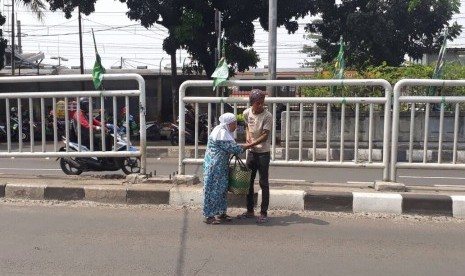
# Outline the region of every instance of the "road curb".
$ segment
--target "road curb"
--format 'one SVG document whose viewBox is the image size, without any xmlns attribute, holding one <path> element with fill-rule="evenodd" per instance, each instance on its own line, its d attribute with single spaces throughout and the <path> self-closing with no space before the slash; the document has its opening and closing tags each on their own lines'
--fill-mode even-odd
<svg viewBox="0 0 465 276">
<path fill-rule="evenodd" d="M 204 199 L 203 190 L 197 187 L 193 186 L 174 186 L 170 191 L 169 204 L 175 206 L 198 206 L 203 205 Z"/>
<path fill-rule="evenodd" d="M 127 188 L 126 199 L 128 204 L 169 204 L 170 194 L 170 188 L 165 186 L 153 185 L 150 187 L 139 187 L 134 185 Z"/>
<path fill-rule="evenodd" d="M 452 209 L 453 217 L 460 218 L 465 218 L 465 196 L 451 196 L 453 204 L 452 205 Z"/>
<path fill-rule="evenodd" d="M 6 184 L 0 184 L 0 197 L 5 197 L 5 194 Z"/>
<path fill-rule="evenodd" d="M 304 199 L 304 209 L 307 210 L 319 211 L 342 212 L 352 212 L 353 208 L 353 194 L 350 192 L 326 192 L 312 191 L 305 194 Z"/>
<path fill-rule="evenodd" d="M 49 200 L 59 200 L 63 201 L 78 200 L 84 200 L 85 198 L 85 192 L 84 187 L 66 186 L 46 186 L 44 192 L 44 199 Z M 9 186 L 8 184 L 7 187 Z"/>
<path fill-rule="evenodd" d="M 119 186 L 111 187 L 103 187 L 97 186 L 95 187 L 91 186 L 89 187 L 84 187 L 85 195 L 85 200 L 97 202 L 108 203 L 116 203 L 125 204 L 127 201 L 127 188 Z"/>
<path fill-rule="evenodd" d="M 39 200 L 44 199 L 44 196 L 46 185 L 41 185 L 21 184 L 8 184 L 5 188 L 4 192 L 4 196 L 9 198 L 28 199 L 35 200 Z"/>
<path fill-rule="evenodd" d="M 460 218 L 465 218 L 465 195 L 443 195 L 373 192 L 347 192 L 325 191 L 311 191 L 300 189 L 287 190 L 279 189 L 270 189 L 270 209 L 276 209 L 294 211 L 308 210 L 313 211 L 368 213 L 409 214 L 436 216 L 446 216 Z M 58 200 L 63 201 L 78 200 L 108 203 L 131 204 L 164 204 L 176 206 L 203 206 L 203 189 L 201 185 L 192 185 L 188 186 L 167 184 L 137 184 L 116 186 L 112 185 L 74 185 L 70 186 L 27 183 L 0 184 L 0 197 L 39 200 Z M 245 195 L 238 195 L 228 194 L 228 207 L 245 208 Z M 255 206 L 260 206 L 261 200 L 261 190 L 254 194 Z"/>
<path fill-rule="evenodd" d="M 453 214 L 452 198 L 450 196 L 442 195 L 428 195 L 406 194 L 402 194 L 403 199 L 402 206 L 403 213 L 410 214 L 435 215 L 452 216 Z"/>
<path fill-rule="evenodd" d="M 402 194 L 386 193 L 369 193 L 353 192 L 353 213 L 379 213 L 398 214 L 402 214 Z"/>
<path fill-rule="evenodd" d="M 276 190 L 270 189 L 270 196 L 269 209 L 282 209 L 294 211 L 304 211 L 304 203 L 305 191 L 301 190 Z M 261 206 L 262 193 L 261 189 L 258 193 L 258 199 L 257 206 Z"/>
</svg>

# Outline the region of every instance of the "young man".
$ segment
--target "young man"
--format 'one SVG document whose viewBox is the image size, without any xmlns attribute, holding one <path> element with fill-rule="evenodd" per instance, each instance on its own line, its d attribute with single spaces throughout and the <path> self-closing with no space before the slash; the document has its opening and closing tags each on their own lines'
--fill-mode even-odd
<svg viewBox="0 0 465 276">
<path fill-rule="evenodd" d="M 246 163 L 248 167 L 252 170 L 251 183 L 247 199 L 247 211 L 238 217 L 243 218 L 254 218 L 254 183 L 257 172 L 259 173 L 259 182 L 262 193 L 262 200 L 260 208 L 260 214 L 256 223 L 264 223 L 268 221 L 267 214 L 269 203 L 269 174 L 270 152 L 270 141 L 272 126 L 272 114 L 264 108 L 265 93 L 261 90 L 255 89 L 251 91 L 249 99 L 251 107 L 247 109 L 243 112 L 244 118 L 246 125 L 246 135 L 247 143 L 250 144 L 250 148 Z"/>
</svg>

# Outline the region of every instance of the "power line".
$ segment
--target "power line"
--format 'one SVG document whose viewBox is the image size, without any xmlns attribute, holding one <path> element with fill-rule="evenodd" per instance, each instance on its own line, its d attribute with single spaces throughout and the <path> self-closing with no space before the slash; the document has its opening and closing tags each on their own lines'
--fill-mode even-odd
<svg viewBox="0 0 465 276">
<path fill-rule="evenodd" d="M 77 35 L 80 33 L 78 32 L 75 32 L 71 33 L 53 34 L 29 35 L 27 34 L 25 35 L 21 35 L 21 37 L 31 36 L 34 37 L 47 37 L 60 36 Z M 94 33 L 97 32 L 101 32 L 110 30 L 119 29 L 131 26 L 138 25 L 136 24 L 132 25 L 129 25 L 117 27 L 112 27 L 107 29 L 95 30 Z M 91 33 L 91 31 L 84 31 L 81 33 Z M 11 31 L 4 31 L 7 33 L 11 33 Z"/>
</svg>

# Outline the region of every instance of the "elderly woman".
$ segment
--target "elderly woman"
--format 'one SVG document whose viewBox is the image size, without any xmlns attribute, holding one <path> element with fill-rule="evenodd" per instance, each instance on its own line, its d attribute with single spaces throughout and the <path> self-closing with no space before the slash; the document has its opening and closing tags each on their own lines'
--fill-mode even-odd
<svg viewBox="0 0 465 276">
<path fill-rule="evenodd" d="M 233 137 L 233 133 L 237 127 L 236 116 L 231 113 L 225 113 L 219 117 L 220 124 L 214 128 L 209 137 L 207 148 L 204 160 L 204 203 L 203 214 L 205 218 L 204 222 L 208 224 L 219 224 L 223 221 L 231 221 L 231 217 L 226 214 L 227 206 L 227 195 L 229 167 L 229 158 L 230 154 L 239 154 L 250 147 L 247 145 L 238 145 Z"/>
</svg>

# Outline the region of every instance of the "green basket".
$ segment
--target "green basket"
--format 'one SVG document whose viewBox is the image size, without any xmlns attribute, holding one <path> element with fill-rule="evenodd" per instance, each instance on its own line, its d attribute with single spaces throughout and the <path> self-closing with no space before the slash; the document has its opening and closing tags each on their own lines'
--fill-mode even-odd
<svg viewBox="0 0 465 276">
<path fill-rule="evenodd" d="M 251 175 L 252 172 L 243 162 L 236 154 L 230 159 L 229 176 L 229 185 L 228 190 L 234 194 L 239 195 L 243 195 L 248 194 L 250 185 Z M 236 158 L 234 163 L 231 162 L 233 157 L 237 157 Z"/>
</svg>

